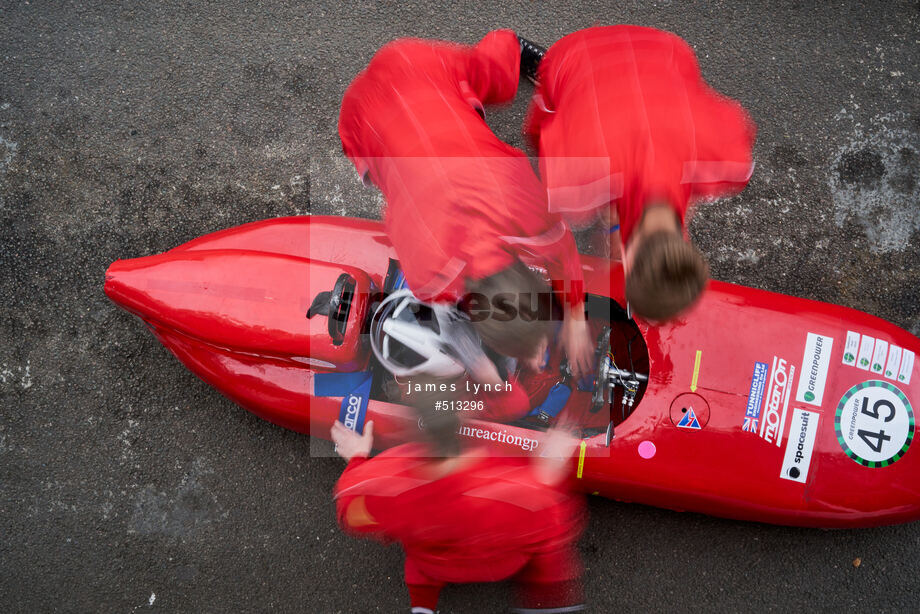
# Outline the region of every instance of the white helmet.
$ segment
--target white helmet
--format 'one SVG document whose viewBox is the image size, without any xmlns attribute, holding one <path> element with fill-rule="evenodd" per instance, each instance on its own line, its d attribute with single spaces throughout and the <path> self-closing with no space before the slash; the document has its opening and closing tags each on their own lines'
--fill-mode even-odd
<svg viewBox="0 0 920 614">
<path fill-rule="evenodd" d="M 446 333 L 451 327 L 450 322 L 459 316 L 450 306 L 425 303 L 416 298 L 407 288 L 395 292 L 386 298 L 377 309 L 372 319 L 370 327 L 371 344 L 373 352 L 382 365 L 398 377 L 422 374 L 445 378 L 457 378 L 466 371 L 447 338 Z"/>
</svg>

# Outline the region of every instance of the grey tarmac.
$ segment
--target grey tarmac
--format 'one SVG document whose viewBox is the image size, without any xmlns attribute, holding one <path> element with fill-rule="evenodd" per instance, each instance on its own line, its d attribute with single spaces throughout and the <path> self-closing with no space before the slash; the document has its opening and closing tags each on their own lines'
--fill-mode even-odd
<svg viewBox="0 0 920 614">
<path fill-rule="evenodd" d="M 361 185 L 340 150 L 336 130 L 339 99 L 350 80 L 385 42 L 404 35 L 474 42 L 491 28 L 509 27 L 542 44 L 595 23 L 632 23 L 674 30 L 694 46 L 707 81 L 749 108 L 759 127 L 754 178 L 742 195 L 699 206 L 690 227 L 718 279 L 854 307 L 920 334 L 920 52 L 917 2 L 591 2 L 584 1 L 410 2 L 18 2 L 0 1 L 0 233 L 0 610 L 7 612 L 390 612 L 406 610 L 399 549 L 346 537 L 336 527 L 329 493 L 343 465 L 338 459 L 311 457 L 309 439 L 258 420 L 195 378 L 131 316 L 116 309 L 102 294 L 103 272 L 112 260 L 161 252 L 204 233 L 262 218 L 311 213 L 379 217 L 381 198 Z M 920 524 L 851 531 L 805 530 L 731 521 L 593 498 L 589 526 L 581 542 L 591 611 L 915 611 L 920 590 Z M 442 612 L 501 611 L 510 602 L 506 585 L 469 585 L 445 590 Z M 522 147 L 521 125 L 532 86 L 525 83 L 513 105 L 488 112 L 487 119 L 499 137 Z"/>
</svg>

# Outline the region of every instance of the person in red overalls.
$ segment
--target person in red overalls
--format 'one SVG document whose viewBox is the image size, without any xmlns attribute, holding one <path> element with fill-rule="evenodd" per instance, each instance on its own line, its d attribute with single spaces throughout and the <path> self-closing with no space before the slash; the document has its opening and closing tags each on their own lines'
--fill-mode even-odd
<svg viewBox="0 0 920 614">
<path fill-rule="evenodd" d="M 541 292 L 545 284 L 520 259 L 543 266 L 556 287 L 564 292 L 566 306 L 561 340 L 576 373 L 589 372 L 592 346 L 584 317 L 582 272 L 574 238 L 560 215 L 547 212 L 545 192 L 524 154 L 495 137 L 483 119 L 484 105 L 511 101 L 517 89 L 521 47 L 513 31 L 492 31 L 473 47 L 444 42 L 402 39 L 384 46 L 344 92 L 338 128 L 344 151 L 363 178 L 380 188 L 386 200 L 384 223 L 413 294 L 425 301 L 456 302 L 470 293 L 494 305 L 500 293 L 530 296 Z M 498 352 L 526 361 L 541 353 L 548 339 L 549 323 L 538 319 L 489 317 L 481 321 L 472 320 L 484 342 Z M 501 380 L 493 373 L 491 384 Z"/>
<path fill-rule="evenodd" d="M 436 609 L 440 591 L 448 583 L 492 582 L 512 578 L 517 589 L 518 611 L 551 613 L 583 610 L 580 581 L 581 565 L 575 544 L 584 526 L 584 502 L 567 488 L 566 476 L 571 475 L 569 457 L 574 448 L 573 440 L 557 431 L 541 444 L 540 458 L 498 457 L 483 448 L 461 448 L 457 433 L 459 423 L 456 412 L 427 410 L 423 413 L 425 442 L 403 444 L 368 460 L 373 442 L 373 422 L 367 424 L 361 436 L 337 421 L 331 430 L 338 454 L 350 462 L 335 486 L 336 511 L 341 528 L 352 535 L 399 542 L 406 552 L 405 578 L 413 614 L 431 614 Z"/>
<path fill-rule="evenodd" d="M 626 281 L 626 297 L 634 312 L 651 320 L 667 320 L 695 302 L 705 285 L 709 272 L 701 254 L 682 237 L 689 202 L 694 199 L 719 196 L 742 190 L 751 175 L 755 126 L 739 103 L 719 95 L 703 81 L 694 53 L 680 37 L 655 29 L 626 25 L 588 28 L 561 38 L 540 58 L 542 49 L 522 39 L 523 71 L 538 83 L 524 128 L 540 155 L 540 171 L 547 190 L 550 211 L 564 213 L 571 222 L 584 222 L 607 210 L 611 225 L 618 219 Z"/>
</svg>

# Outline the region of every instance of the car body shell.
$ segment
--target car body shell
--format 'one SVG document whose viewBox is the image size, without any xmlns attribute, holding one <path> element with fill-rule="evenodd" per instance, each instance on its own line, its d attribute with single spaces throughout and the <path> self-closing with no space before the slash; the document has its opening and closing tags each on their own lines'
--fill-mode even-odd
<svg viewBox="0 0 920 614">
<path fill-rule="evenodd" d="M 912 441 L 920 381 L 913 355 L 920 350 L 918 338 L 886 321 L 852 309 L 711 280 L 699 303 L 674 321 L 662 324 L 637 321 L 648 352 L 649 384 L 629 418 L 617 425 L 609 446 L 603 433 L 584 439 L 572 461 L 577 483 L 586 491 L 615 499 L 732 518 L 799 526 L 856 527 L 911 521 L 920 517 L 920 452 Z M 313 395 L 316 374 L 365 370 L 372 356 L 360 331 L 370 300 L 357 300 L 350 311 L 343 342 L 332 345 L 324 316 L 304 317 L 313 299 L 345 271 L 355 279 L 359 296 L 370 296 L 382 286 L 393 250 L 379 221 L 311 216 L 266 220 L 206 235 L 160 255 L 114 262 L 106 273 L 105 291 L 114 302 L 142 318 L 159 340 L 199 377 L 248 410 L 286 428 L 327 439 L 343 398 Z M 472 419 L 463 435 L 511 453 L 539 454 L 545 435 L 542 431 Z M 365 420 L 374 420 L 377 445 L 384 447 L 403 441 L 417 427 L 406 407 L 371 399 Z M 620 263 L 583 256 L 586 292 L 623 302 L 623 278 Z M 532 451 L 519 443 L 533 439 Z"/>
</svg>

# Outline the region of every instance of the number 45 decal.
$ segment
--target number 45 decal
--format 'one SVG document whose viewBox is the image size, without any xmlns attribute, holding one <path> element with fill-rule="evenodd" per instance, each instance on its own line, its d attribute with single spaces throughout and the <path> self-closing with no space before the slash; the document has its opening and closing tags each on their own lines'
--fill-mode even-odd
<svg viewBox="0 0 920 614">
<path fill-rule="evenodd" d="M 888 467 L 902 457 L 909 449 L 914 433 L 914 417 L 911 405 L 902 391 L 892 383 L 879 380 L 870 380 L 852 387 L 843 396 L 837 406 L 835 421 L 835 431 L 838 442 L 846 454 L 857 463 L 870 468 Z"/>
<path fill-rule="evenodd" d="M 869 405 L 869 397 L 863 397 L 862 402 L 861 413 L 876 420 L 880 420 L 880 408 L 888 409 L 888 415 L 884 418 L 884 422 L 891 422 L 895 417 L 896 409 L 893 403 L 886 399 L 877 399 L 870 410 Z M 858 429 L 857 434 L 874 452 L 881 453 L 884 442 L 892 440 L 891 436 L 887 435 L 882 428 L 877 432 L 864 429 Z"/>
</svg>

